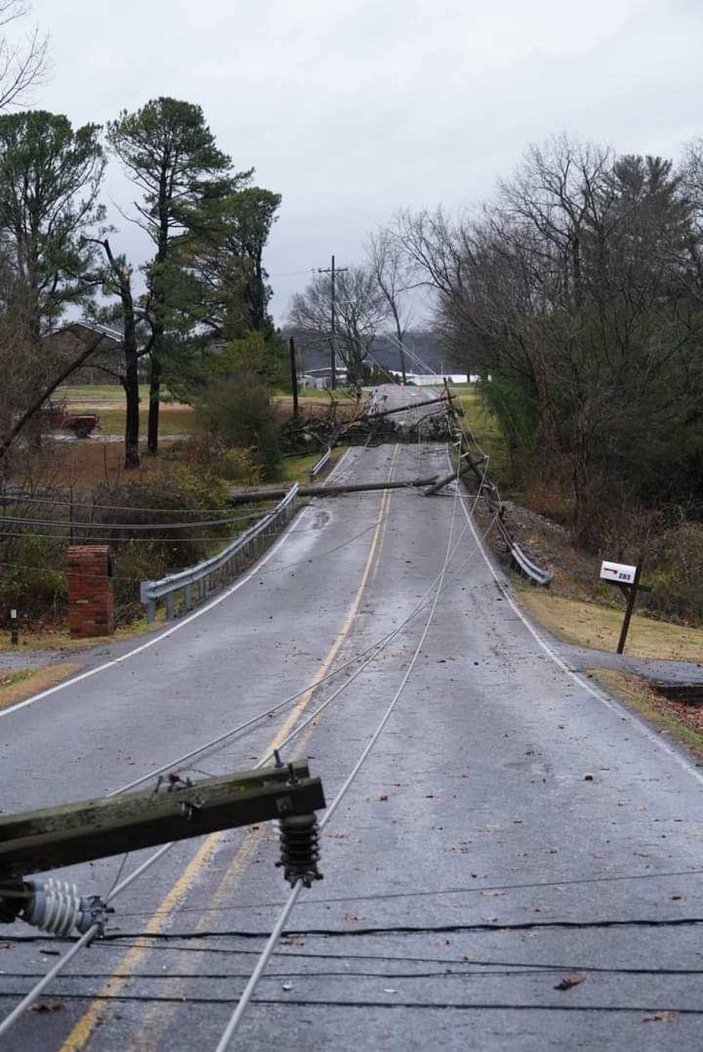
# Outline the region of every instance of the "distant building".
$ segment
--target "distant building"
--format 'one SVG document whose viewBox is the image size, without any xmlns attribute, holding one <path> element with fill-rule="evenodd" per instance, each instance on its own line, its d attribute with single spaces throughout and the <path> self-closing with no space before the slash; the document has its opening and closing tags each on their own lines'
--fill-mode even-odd
<svg viewBox="0 0 703 1052">
<path fill-rule="evenodd" d="M 435 377 L 457 373 L 463 363 L 455 363 L 450 360 L 437 334 L 427 331 L 414 331 L 406 334 L 404 341 L 404 351 L 406 374 L 427 375 Z M 318 376 L 325 371 L 329 376 L 330 354 L 329 345 L 292 330 L 284 329 L 282 335 L 295 337 L 300 373 Z M 392 373 L 401 373 L 400 352 L 395 339 L 386 335 L 379 335 L 374 339 L 365 363 L 371 366 L 378 366 Z"/>
<path fill-rule="evenodd" d="M 46 348 L 54 352 L 58 358 L 68 361 L 77 356 L 100 335 L 100 343 L 89 360 L 90 364 L 82 367 L 70 376 L 70 384 L 115 384 L 116 376 L 123 368 L 122 335 L 119 331 L 99 324 L 86 321 L 79 321 L 68 324 L 44 337 L 42 342 Z M 98 367 L 100 362 L 104 368 Z"/>
</svg>

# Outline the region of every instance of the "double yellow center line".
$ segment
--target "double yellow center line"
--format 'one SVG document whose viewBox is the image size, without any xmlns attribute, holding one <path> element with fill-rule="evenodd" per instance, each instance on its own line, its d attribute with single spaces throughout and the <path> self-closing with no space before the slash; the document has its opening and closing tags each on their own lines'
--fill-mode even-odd
<svg viewBox="0 0 703 1052">
<path fill-rule="evenodd" d="M 206 867 L 219 844 L 230 831 L 222 830 L 208 836 L 147 923 L 144 930 L 145 941 L 128 950 L 111 976 L 74 1027 L 60 1048 L 60 1052 L 77 1052 L 84 1048 L 96 1026 L 104 1021 L 110 1009 L 109 999 L 116 996 L 137 973 L 154 944 L 153 936 L 157 936 L 164 929 L 194 883 Z M 362 577 L 342 626 L 316 673 L 311 686 L 301 698 L 264 752 L 263 757 L 267 757 L 284 742 L 307 707 L 321 681 L 325 678 L 352 628 L 379 551 L 392 494 L 386 490 L 383 495 Z M 214 904 L 219 903 L 243 873 L 264 830 L 263 826 L 246 835 L 210 901 Z M 143 1052 L 159 1039 L 150 1027 L 151 1035 L 140 1035 L 138 1048 Z M 391 460 L 388 479 L 392 476 L 399 449 L 396 444 Z M 161 1030 L 165 1024 L 164 1020 L 156 1029 Z"/>
</svg>

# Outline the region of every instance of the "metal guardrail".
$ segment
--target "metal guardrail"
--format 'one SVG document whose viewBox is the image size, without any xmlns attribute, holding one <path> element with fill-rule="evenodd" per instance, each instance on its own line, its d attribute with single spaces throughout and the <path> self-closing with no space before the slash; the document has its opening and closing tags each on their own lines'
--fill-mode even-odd
<svg viewBox="0 0 703 1052">
<path fill-rule="evenodd" d="M 553 578 L 553 574 L 540 568 L 527 557 L 519 546 L 514 541 L 509 546 L 511 559 L 517 569 L 536 583 L 544 587 L 548 586 Z"/>
<path fill-rule="evenodd" d="M 157 603 L 165 599 L 167 619 L 172 619 L 175 615 L 176 594 L 180 592 L 183 596 L 183 607 L 186 612 L 206 600 L 207 596 L 233 578 L 243 566 L 262 552 L 273 537 L 292 519 L 297 507 L 298 484 L 296 482 L 287 494 L 272 511 L 243 533 L 216 555 L 194 566 L 167 576 L 157 581 L 145 581 L 140 583 L 140 600 L 146 606 L 147 624 L 155 621 Z"/>
<path fill-rule="evenodd" d="M 554 577 L 552 573 L 539 567 L 526 555 L 515 541 L 502 520 L 503 505 L 498 496 L 497 487 L 484 475 L 480 476 L 477 465 L 476 470 L 479 479 L 480 495 L 485 501 L 489 509 L 494 516 L 497 527 L 508 549 L 512 565 L 519 571 L 535 583 L 543 587 L 548 587 Z M 464 430 L 459 430 L 457 436 L 463 450 L 465 439 Z"/>
<path fill-rule="evenodd" d="M 331 447 L 328 448 L 321 458 L 313 465 L 309 472 L 310 479 L 314 479 L 329 461 L 332 453 Z"/>
</svg>

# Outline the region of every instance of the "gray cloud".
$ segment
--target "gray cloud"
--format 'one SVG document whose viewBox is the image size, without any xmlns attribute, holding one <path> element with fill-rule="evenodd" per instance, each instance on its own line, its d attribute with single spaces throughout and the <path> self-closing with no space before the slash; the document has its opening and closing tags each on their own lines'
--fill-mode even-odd
<svg viewBox="0 0 703 1052">
<path fill-rule="evenodd" d="M 278 317 L 284 315 L 290 294 L 304 286 L 311 267 L 326 265 L 332 251 L 341 263 L 358 260 L 364 235 L 398 207 L 443 204 L 456 209 L 489 195 L 497 177 L 508 175 L 527 144 L 566 129 L 572 135 L 608 142 L 623 150 L 675 154 L 682 142 L 699 133 L 701 10 L 696 0 L 590 0 L 588 6 L 566 0 L 496 0 L 493 4 L 444 0 L 298 0 L 124 0 L 119 5 L 105 0 L 35 0 L 36 21 L 52 35 L 54 76 L 37 95 L 36 104 L 67 113 L 76 122 L 103 121 L 162 93 L 200 102 L 221 145 L 241 168 L 255 166 L 259 183 L 283 194 L 283 206 L 268 255 Z M 132 192 L 117 171 L 111 172 L 108 189 L 123 207 Z M 125 229 L 120 239 L 134 257 L 146 251 L 136 229 Z"/>
</svg>

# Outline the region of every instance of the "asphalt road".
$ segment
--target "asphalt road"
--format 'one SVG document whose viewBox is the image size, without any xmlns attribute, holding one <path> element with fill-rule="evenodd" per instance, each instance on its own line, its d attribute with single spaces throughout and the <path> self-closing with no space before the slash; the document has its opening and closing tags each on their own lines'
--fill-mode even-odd
<svg viewBox="0 0 703 1052">
<path fill-rule="evenodd" d="M 5 812 L 105 794 L 310 683 L 412 619 L 283 756 L 307 755 L 331 803 L 419 655 L 378 742 L 322 835 L 322 881 L 303 894 L 237 1035 L 236 1048 L 375 1049 L 699 1049 L 703 1046 L 700 936 L 701 772 L 674 748 L 559 662 L 537 638 L 501 588 L 466 519 L 466 500 L 402 490 L 314 501 L 256 571 L 220 602 L 146 648 L 49 697 L 0 717 Z M 53 1011 L 27 1012 L 4 1041 L 12 1050 L 214 1050 L 286 896 L 272 826 L 179 845 L 116 901 L 110 939 L 81 954 L 41 999 Z M 356 481 L 424 475 L 447 468 L 443 449 L 418 444 L 351 450 L 339 470 Z M 5 1011 L 53 964 L 61 944 L 17 923 L 0 951 Z M 195 773 L 217 774 L 255 764 L 276 738 L 285 719 L 280 717 L 195 763 Z M 64 872 L 86 893 L 105 893 L 117 877 L 121 858 Z M 308 713 L 349 677 L 352 667 L 297 705 Z M 412 612 L 446 565 L 437 607 Z M 123 875 L 145 855 L 129 857 Z"/>
</svg>

